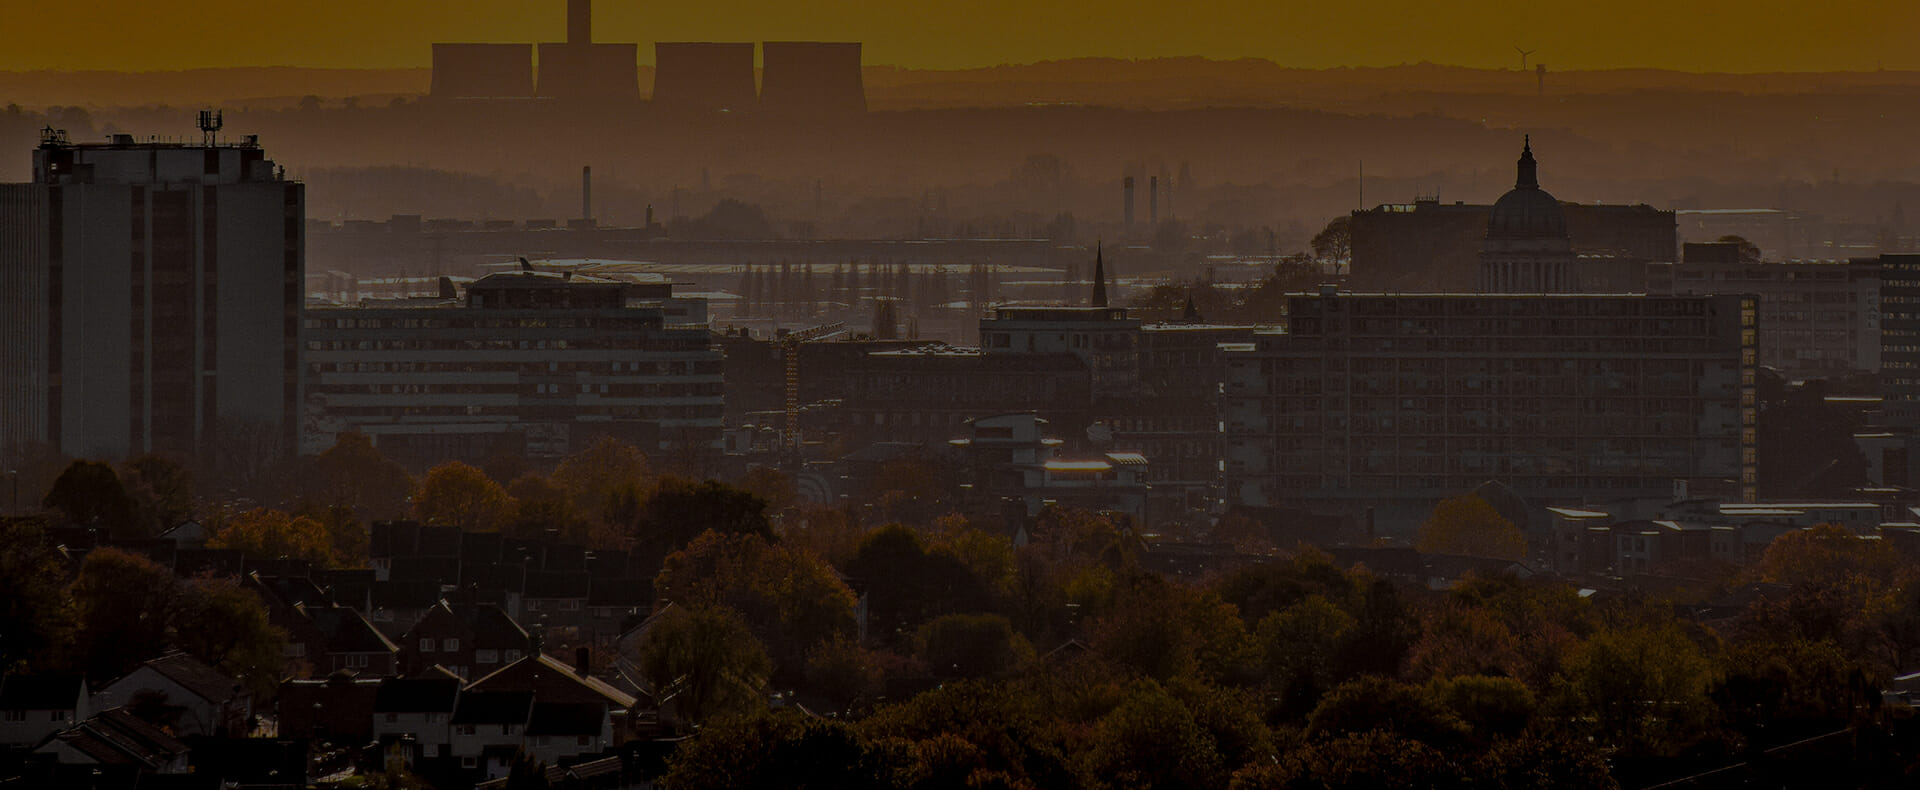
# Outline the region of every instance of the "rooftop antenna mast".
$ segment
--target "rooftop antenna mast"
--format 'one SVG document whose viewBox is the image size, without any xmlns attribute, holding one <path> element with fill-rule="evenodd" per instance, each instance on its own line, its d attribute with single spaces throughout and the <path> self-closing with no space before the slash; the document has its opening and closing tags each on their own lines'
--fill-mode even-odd
<svg viewBox="0 0 1920 790">
<path fill-rule="evenodd" d="M 216 142 L 216 134 L 223 126 L 222 112 L 214 110 L 199 110 L 196 126 L 202 132 L 203 146 L 210 147 L 214 146 Z"/>
<path fill-rule="evenodd" d="M 1520 69 L 1523 73 L 1528 69 L 1528 57 L 1538 50 L 1528 50 L 1522 49 L 1516 46 L 1515 49 L 1519 53 L 1521 61 Z"/>
</svg>

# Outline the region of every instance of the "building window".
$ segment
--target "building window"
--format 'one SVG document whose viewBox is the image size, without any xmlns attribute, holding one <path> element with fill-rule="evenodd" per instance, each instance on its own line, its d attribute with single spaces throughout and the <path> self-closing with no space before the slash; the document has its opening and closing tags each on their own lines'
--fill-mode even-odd
<svg viewBox="0 0 1920 790">
<path fill-rule="evenodd" d="M 5 720 L 9 722 L 22 722 L 26 720 L 26 711 L 22 710 L 7 710 L 5 713 Z"/>
<path fill-rule="evenodd" d="M 435 643 L 432 638 L 422 638 L 420 641 L 420 652 L 434 652 Z"/>
<path fill-rule="evenodd" d="M 514 725 L 510 724 L 501 724 L 501 734 L 504 736 L 509 736 L 513 734 Z"/>
<path fill-rule="evenodd" d="M 467 736 L 471 736 L 475 734 L 475 725 L 457 725 L 456 729 L 457 735 Z M 472 758 L 468 758 L 469 762 Z"/>
<path fill-rule="evenodd" d="M 494 649 L 477 649 L 475 655 L 475 662 L 481 664 L 491 664 L 498 663 L 498 651 Z"/>
</svg>

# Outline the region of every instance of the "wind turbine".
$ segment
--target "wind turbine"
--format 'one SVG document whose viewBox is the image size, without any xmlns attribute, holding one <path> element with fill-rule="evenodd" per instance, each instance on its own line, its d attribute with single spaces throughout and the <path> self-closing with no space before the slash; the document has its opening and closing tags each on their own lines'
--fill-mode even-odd
<svg viewBox="0 0 1920 790">
<path fill-rule="evenodd" d="M 1516 46 L 1515 49 L 1520 54 L 1521 62 L 1521 71 L 1524 72 L 1527 70 L 1527 57 L 1538 50 L 1528 50 L 1522 49 Z"/>
</svg>

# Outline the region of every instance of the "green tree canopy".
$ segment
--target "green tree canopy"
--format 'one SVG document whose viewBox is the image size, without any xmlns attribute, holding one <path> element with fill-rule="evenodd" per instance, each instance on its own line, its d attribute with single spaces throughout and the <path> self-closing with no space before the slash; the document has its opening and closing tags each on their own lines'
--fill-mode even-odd
<svg viewBox="0 0 1920 790">
<path fill-rule="evenodd" d="M 96 683 L 118 677 L 143 661 L 162 655 L 169 643 L 169 629 L 179 602 L 179 588 L 171 571 L 147 558 L 111 548 L 98 548 L 88 553 L 69 591 L 78 616 L 80 648 L 88 677 Z"/>
<path fill-rule="evenodd" d="M 642 647 L 640 659 L 642 670 L 654 691 L 655 697 L 686 719 L 699 724 L 727 714 L 750 713 L 765 708 L 764 690 L 772 667 L 766 652 L 737 613 L 718 607 L 686 608 L 677 606 L 657 617 Z"/>
</svg>

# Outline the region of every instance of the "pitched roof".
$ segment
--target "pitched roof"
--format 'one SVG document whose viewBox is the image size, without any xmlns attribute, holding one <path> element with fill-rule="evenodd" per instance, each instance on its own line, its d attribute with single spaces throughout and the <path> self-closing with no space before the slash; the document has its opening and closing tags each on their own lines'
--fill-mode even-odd
<svg viewBox="0 0 1920 790">
<path fill-rule="evenodd" d="M 370 595 L 372 607 L 378 609 L 425 609 L 431 607 L 440 600 L 441 584 L 437 581 L 422 579 L 396 580 L 373 583 Z"/>
<path fill-rule="evenodd" d="M 578 572 L 537 571 L 528 573 L 524 597 L 537 599 L 588 598 L 589 578 L 586 574 Z"/>
<path fill-rule="evenodd" d="M 362 653 L 395 652 L 397 647 L 357 611 L 344 607 L 302 607 L 303 612 L 326 639 L 326 650 L 330 653 Z"/>
<path fill-rule="evenodd" d="M 55 734 L 49 741 L 58 741 L 100 763 L 114 765 L 135 765 L 151 768 L 162 766 L 187 753 L 188 747 L 162 730 L 129 714 L 122 708 L 114 708 L 102 712 L 73 727 Z"/>
<path fill-rule="evenodd" d="M 17 674 L 0 678 L 0 710 L 71 710 L 86 693 L 84 677 L 76 675 L 21 675 Z"/>
<path fill-rule="evenodd" d="M 524 691 L 538 694 L 543 702 L 578 702 L 606 704 L 618 709 L 629 709 L 635 704 L 636 698 L 595 677 L 578 675 L 565 663 L 543 653 L 536 653 L 506 666 L 469 684 L 468 691 Z"/>
<path fill-rule="evenodd" d="M 536 702 L 533 706 L 528 723 L 527 736 L 597 736 L 602 732 L 608 710 L 605 705 L 593 703 L 565 702 Z"/>
<path fill-rule="evenodd" d="M 194 694 L 209 702 L 222 703 L 244 693 L 244 687 L 240 682 L 209 665 L 187 654 L 176 652 L 145 662 L 142 666 L 153 670 Z"/>
<path fill-rule="evenodd" d="M 651 600 L 652 580 L 634 577 L 630 578 L 591 578 L 589 586 L 588 607 L 622 607 L 627 608 L 644 606 Z"/>
<path fill-rule="evenodd" d="M 458 613 L 463 616 L 471 629 L 475 649 L 517 649 L 525 651 L 531 649 L 531 640 L 527 631 L 496 604 L 481 604 L 472 606 L 463 606 Z"/>
<path fill-rule="evenodd" d="M 510 691 L 478 692 L 470 690 L 460 695 L 451 720 L 452 724 L 520 724 L 526 722 L 533 702 L 533 693 L 529 691 Z"/>
<path fill-rule="evenodd" d="M 424 713 L 435 712 L 446 713 L 454 710 L 459 693 L 459 679 L 443 676 L 430 676 L 415 678 L 391 678 L 382 682 L 375 696 L 373 709 L 375 713 Z"/>
</svg>

